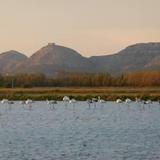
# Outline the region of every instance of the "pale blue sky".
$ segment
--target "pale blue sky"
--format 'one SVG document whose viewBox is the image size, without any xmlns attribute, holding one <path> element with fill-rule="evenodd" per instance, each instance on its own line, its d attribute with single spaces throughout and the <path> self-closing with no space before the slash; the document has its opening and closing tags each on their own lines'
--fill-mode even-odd
<svg viewBox="0 0 160 160">
<path fill-rule="evenodd" d="M 114 53 L 130 44 L 141 42 L 160 41 L 160 0 L 0 0 L 0 52 L 1 52 L 13 49 L 30 55 L 37 50 L 49 42 L 54 42 L 75 49 L 85 56 Z"/>
</svg>

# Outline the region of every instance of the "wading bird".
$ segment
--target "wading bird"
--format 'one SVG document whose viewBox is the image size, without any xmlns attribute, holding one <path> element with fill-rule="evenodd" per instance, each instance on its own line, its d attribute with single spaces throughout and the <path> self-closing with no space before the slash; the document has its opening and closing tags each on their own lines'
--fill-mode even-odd
<svg viewBox="0 0 160 160">
<path fill-rule="evenodd" d="M 67 106 L 67 104 L 70 100 L 71 99 L 67 96 L 64 96 L 63 98 L 63 102 L 65 102 L 65 106 Z"/>
<path fill-rule="evenodd" d="M 86 101 L 89 106 L 90 109 L 92 103 L 93 103 L 91 99 L 87 99 Z"/>
<path fill-rule="evenodd" d="M 145 104 L 152 104 L 152 101 L 151 100 L 147 100 L 146 102 L 145 100 Z"/>
<path fill-rule="evenodd" d="M 142 102 L 141 99 L 136 97 L 135 101 L 138 103 Z"/>
<path fill-rule="evenodd" d="M 125 100 L 125 104 L 126 103 L 128 104 L 132 102 L 132 100 L 128 98 Z"/>
<path fill-rule="evenodd" d="M 127 98 L 125 101 L 125 103 L 127 104 L 128 108 L 129 106 L 132 101 L 131 99 Z"/>
<path fill-rule="evenodd" d="M 150 106 L 152 103 L 152 101 L 150 100 L 146 100 L 148 101 L 144 101 L 143 104 L 147 104 L 150 108 Z"/>
<path fill-rule="evenodd" d="M 98 98 L 98 101 L 101 105 L 102 107 L 103 105 L 104 104 L 107 102 L 105 100 L 101 99 L 100 95 Z"/>
<path fill-rule="evenodd" d="M 0 102 L 3 104 L 8 104 L 9 99 L 8 101 L 8 99 L 4 99 Z"/>
<path fill-rule="evenodd" d="M 7 100 L 9 99 L 4 99 L 0 102 L 3 104 L 8 104 L 9 106 L 9 110 L 11 110 L 11 105 L 15 103 L 12 101 Z"/>
<path fill-rule="evenodd" d="M 92 98 L 92 103 L 93 103 L 95 108 L 96 108 L 96 104 L 98 101 L 98 99 L 96 98 Z"/>
<path fill-rule="evenodd" d="M 11 105 L 15 103 L 12 101 L 8 101 L 9 109 L 10 111 L 11 109 Z"/>
<path fill-rule="evenodd" d="M 51 101 L 47 100 L 47 104 L 51 106 L 50 107 L 51 109 L 55 109 L 55 104 L 57 104 L 57 101 L 53 100 L 49 100 Z"/>
<path fill-rule="evenodd" d="M 71 99 L 69 102 L 71 105 L 72 103 L 74 108 L 77 101 L 75 99 Z"/>
<path fill-rule="evenodd" d="M 30 111 L 32 108 L 32 104 L 35 102 L 33 100 L 29 99 L 28 98 L 25 102 L 26 105 L 30 105 L 29 106 Z"/>
<path fill-rule="evenodd" d="M 116 103 L 122 103 L 124 102 L 120 99 L 118 99 L 117 98 Z"/>
</svg>

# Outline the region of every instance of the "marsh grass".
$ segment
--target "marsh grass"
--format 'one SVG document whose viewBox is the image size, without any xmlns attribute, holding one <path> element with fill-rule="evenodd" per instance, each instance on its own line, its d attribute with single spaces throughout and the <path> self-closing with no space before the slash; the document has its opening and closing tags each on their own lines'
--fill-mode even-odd
<svg viewBox="0 0 160 160">
<path fill-rule="evenodd" d="M 138 88 L 120 87 L 116 87 L 90 88 L 86 87 L 77 88 L 79 87 L 66 88 L 62 87 L 62 88 L 55 87 L 57 88 L 26 88 L 28 89 L 20 88 L 9 89 L 7 88 L 1 88 L 0 91 L 0 99 L 7 98 L 7 99 L 16 100 L 24 100 L 30 98 L 34 100 L 44 100 L 49 99 L 62 100 L 63 96 L 66 95 L 70 97 L 70 98 L 74 98 L 78 100 L 85 100 L 89 98 L 101 96 L 103 99 L 111 101 L 111 100 L 115 100 L 118 98 L 124 99 L 129 98 L 134 100 L 137 97 L 145 100 L 148 99 L 155 100 L 159 100 L 160 98 L 160 89 L 159 87 L 145 88 Z"/>
</svg>

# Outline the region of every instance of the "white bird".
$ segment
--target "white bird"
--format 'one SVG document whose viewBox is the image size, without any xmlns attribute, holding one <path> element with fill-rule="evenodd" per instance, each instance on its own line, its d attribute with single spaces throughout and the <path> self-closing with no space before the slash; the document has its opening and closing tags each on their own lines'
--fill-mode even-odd
<svg viewBox="0 0 160 160">
<path fill-rule="evenodd" d="M 98 98 L 98 102 L 101 103 L 106 103 L 106 101 L 102 99 L 101 99 L 100 95 Z"/>
<path fill-rule="evenodd" d="M 12 101 L 7 100 L 9 99 L 4 99 L 0 102 L 3 104 L 8 104 L 9 106 L 9 110 L 11 110 L 11 105 L 15 103 Z"/>
<path fill-rule="evenodd" d="M 71 99 L 69 102 L 71 105 L 72 103 L 74 108 L 77 101 L 75 99 Z"/>
<path fill-rule="evenodd" d="M 65 101 L 65 106 L 67 106 L 67 104 L 70 100 L 71 99 L 67 96 L 64 96 L 63 99 L 64 103 Z"/>
<path fill-rule="evenodd" d="M 34 102 L 30 99 L 28 99 L 24 102 L 27 104 L 32 104 Z"/>
<path fill-rule="evenodd" d="M 96 98 L 92 98 L 92 102 L 97 102 L 99 100 Z"/>
<path fill-rule="evenodd" d="M 71 103 L 75 103 L 78 102 L 74 99 L 72 99 L 68 102 Z"/>
<path fill-rule="evenodd" d="M 70 101 L 70 98 L 68 96 L 64 96 L 63 99 L 63 101 L 68 102 Z"/>
<path fill-rule="evenodd" d="M 141 101 L 141 99 L 136 97 L 135 101 L 138 103 L 142 102 Z"/>
<path fill-rule="evenodd" d="M 120 99 L 117 99 L 116 102 L 117 103 L 121 103 L 124 102 Z"/>
<path fill-rule="evenodd" d="M 4 99 L 0 102 L 3 104 L 8 104 L 9 99 L 8 101 L 8 99 Z"/>
<path fill-rule="evenodd" d="M 152 103 L 152 101 L 150 100 L 146 100 L 148 101 L 142 101 L 142 104 L 146 105 L 145 104 L 149 106 L 149 108 Z M 144 107 L 144 106 L 143 105 L 143 107 Z"/>
<path fill-rule="evenodd" d="M 148 101 L 144 101 L 144 104 L 152 104 L 152 101 L 150 100 L 146 100 Z"/>
<path fill-rule="evenodd" d="M 55 106 L 53 105 L 57 104 L 57 101 L 53 100 L 49 100 L 51 101 L 47 100 L 47 104 L 53 107 L 50 109 L 55 109 Z"/>
<path fill-rule="evenodd" d="M 127 98 L 125 101 L 125 103 L 131 103 L 133 101 L 131 99 Z"/>
<path fill-rule="evenodd" d="M 100 95 L 98 98 L 98 103 L 102 104 L 101 105 L 102 108 L 106 102 L 105 100 L 101 99 Z"/>
<path fill-rule="evenodd" d="M 25 102 L 28 106 L 29 104 L 29 108 L 31 111 L 32 107 L 32 104 L 35 102 L 33 100 L 29 99 L 28 98 Z"/>
</svg>

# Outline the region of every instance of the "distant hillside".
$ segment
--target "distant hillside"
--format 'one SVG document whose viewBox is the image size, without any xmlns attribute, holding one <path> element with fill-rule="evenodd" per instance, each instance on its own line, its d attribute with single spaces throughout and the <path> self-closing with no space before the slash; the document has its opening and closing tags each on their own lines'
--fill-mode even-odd
<svg viewBox="0 0 160 160">
<path fill-rule="evenodd" d="M 62 46 L 56 45 L 53 43 L 49 43 L 48 45 L 42 48 L 38 51 L 35 53 L 23 63 L 17 66 L 16 70 L 19 72 L 24 73 L 24 72 L 35 73 L 43 73 L 49 75 L 62 71 L 71 72 L 92 72 L 92 62 L 90 62 L 90 60 L 82 56 L 77 52 L 69 48 L 64 47 Z"/>
<path fill-rule="evenodd" d="M 104 56 L 99 56 L 91 57 L 90 60 L 97 66 L 96 70 L 99 72 L 100 71 L 104 72 L 117 73 L 128 72 L 146 70 L 160 70 L 160 43 L 142 43 L 138 44 L 132 45 L 121 51 L 116 54 Z"/>
<path fill-rule="evenodd" d="M 21 53 L 17 52 L 18 51 L 10 50 L 12 51 L 5 52 L 1 54 L 0 55 L 0 73 L 7 74 L 7 73 L 11 73 L 14 69 L 17 64 L 25 61 L 26 59 L 27 61 L 27 57 Z"/>
<path fill-rule="evenodd" d="M 53 75 L 58 72 L 64 71 L 69 72 L 88 72 L 92 73 L 99 72 L 108 72 L 112 74 L 116 74 L 128 72 L 148 70 L 160 70 L 160 43 L 141 43 L 132 45 L 113 55 L 95 56 L 88 58 L 84 57 L 80 54 L 74 50 L 69 48 L 57 45 L 53 43 L 49 43 L 48 45 L 42 48 L 35 53 L 30 57 L 28 58 L 24 55 L 20 53 L 15 51 L 11 51 L 0 54 L 0 73 L 4 74 L 9 73 L 15 74 L 18 73 L 42 73 L 48 75 Z"/>
</svg>

